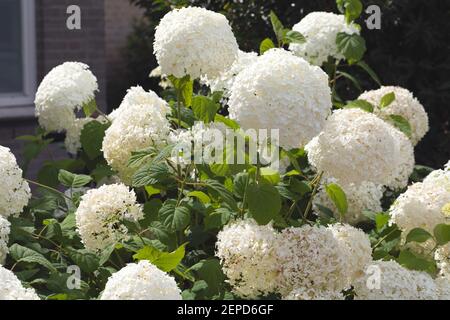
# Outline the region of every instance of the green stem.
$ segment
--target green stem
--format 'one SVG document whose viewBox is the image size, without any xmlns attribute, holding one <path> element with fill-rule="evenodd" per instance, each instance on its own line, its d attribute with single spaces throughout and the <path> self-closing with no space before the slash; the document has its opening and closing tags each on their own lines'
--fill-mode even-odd
<svg viewBox="0 0 450 320">
<path fill-rule="evenodd" d="M 309 200 L 303 216 L 304 220 L 307 220 L 307 217 L 310 210 L 311 210 L 313 201 L 316 194 L 321 181 L 324 173 L 322 170 L 313 180 L 314 184 L 313 190 Z"/>
<path fill-rule="evenodd" d="M 56 189 L 42 184 L 28 179 L 23 179 L 26 181 L 31 184 L 33 184 L 35 185 L 43 188 L 58 194 L 65 198 L 66 199 L 70 201 L 72 201 L 72 199 L 62 192 Z"/>
</svg>

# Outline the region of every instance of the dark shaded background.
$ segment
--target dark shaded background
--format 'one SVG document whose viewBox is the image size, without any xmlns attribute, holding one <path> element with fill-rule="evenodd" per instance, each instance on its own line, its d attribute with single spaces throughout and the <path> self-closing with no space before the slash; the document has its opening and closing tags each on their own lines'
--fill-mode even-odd
<svg viewBox="0 0 450 320">
<path fill-rule="evenodd" d="M 369 16 L 363 13 L 359 21 L 363 28 L 362 33 L 367 42 L 368 51 L 364 59 L 377 73 L 384 85 L 396 85 L 404 87 L 412 91 L 424 105 L 430 117 L 430 131 L 416 148 L 416 157 L 417 163 L 437 168 L 446 163 L 450 158 L 450 125 L 449 121 L 450 109 L 450 0 L 394 0 L 390 1 L 374 0 L 363 0 L 365 9 L 370 4 L 380 5 L 382 15 L 382 30 L 367 30 L 364 20 Z M 130 37 L 126 53 L 129 73 L 128 78 L 129 84 L 139 84 L 156 91 L 160 90 L 155 79 L 148 79 L 149 71 L 157 66 L 152 47 L 154 28 L 165 13 L 169 11 L 171 5 L 189 5 L 202 6 L 212 10 L 224 13 L 230 21 L 242 50 L 258 50 L 260 41 L 269 36 L 274 37 L 267 17 L 271 9 L 275 11 L 286 26 L 291 27 L 309 12 L 316 11 L 328 11 L 337 12 L 335 0 L 316 0 L 282 1 L 276 0 L 250 1 L 244 0 L 242 4 L 233 1 L 191 0 L 155 0 L 130 0 L 133 4 L 145 8 L 146 19 L 136 24 L 134 32 Z M 350 71 L 358 76 L 365 90 L 376 88 L 378 86 L 364 74 L 355 69 Z M 339 89 L 341 95 L 348 99 L 355 99 L 359 93 L 349 84 L 344 83 Z"/>
</svg>

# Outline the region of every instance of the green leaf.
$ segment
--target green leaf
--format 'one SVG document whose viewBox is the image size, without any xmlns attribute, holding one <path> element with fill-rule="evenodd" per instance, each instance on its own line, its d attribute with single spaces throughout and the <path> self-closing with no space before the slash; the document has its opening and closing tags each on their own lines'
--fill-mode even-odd
<svg viewBox="0 0 450 320">
<path fill-rule="evenodd" d="M 340 53 L 342 53 L 347 60 L 351 63 L 355 63 L 361 60 L 366 50 L 366 44 L 364 38 L 357 34 L 349 34 L 341 32 L 337 34 L 336 41 L 337 47 Z"/>
<path fill-rule="evenodd" d="M 394 91 L 389 93 L 383 96 L 380 102 L 380 108 L 384 108 L 390 105 L 396 98 Z"/>
<path fill-rule="evenodd" d="M 91 121 L 84 126 L 81 132 L 80 140 L 82 147 L 89 159 L 93 160 L 103 155 L 102 151 L 101 151 L 106 129 L 109 127 L 109 124 L 103 124 L 97 121 Z"/>
<path fill-rule="evenodd" d="M 365 100 L 360 99 L 349 102 L 345 107 L 346 108 L 359 108 L 367 112 L 372 113 L 374 110 L 374 106 L 370 103 Z"/>
<path fill-rule="evenodd" d="M 249 213 L 255 220 L 258 224 L 263 225 L 267 224 L 271 221 L 275 219 L 279 213 L 281 209 L 281 197 L 277 189 L 273 186 L 269 184 L 250 184 L 247 189 L 247 198 Z"/>
<path fill-rule="evenodd" d="M 116 246 L 116 243 L 112 243 L 114 244 L 111 244 L 102 250 L 99 256 L 99 260 L 98 263 L 99 267 L 103 266 L 109 259 L 111 255 L 114 251 Z"/>
<path fill-rule="evenodd" d="M 153 195 L 157 195 L 161 193 L 161 190 L 149 185 L 150 186 L 145 186 L 145 190 L 148 196 L 148 197 L 152 197 Z"/>
<path fill-rule="evenodd" d="M 237 210 L 238 209 L 237 204 L 234 198 L 232 193 L 228 190 L 219 182 L 215 180 L 207 180 L 205 182 L 210 193 L 213 195 L 222 199 L 222 201 L 229 205 L 233 210 Z"/>
<path fill-rule="evenodd" d="M 220 106 L 212 100 L 207 97 L 203 96 L 197 96 L 192 99 L 192 109 L 196 118 L 206 123 L 210 123 L 210 122 L 214 121 L 215 117 L 216 114 L 219 109 Z"/>
<path fill-rule="evenodd" d="M 269 167 L 265 167 L 260 169 L 261 177 L 265 181 L 273 185 L 277 185 L 280 181 L 281 180 L 280 176 L 279 171 L 273 169 Z"/>
<path fill-rule="evenodd" d="M 152 147 L 150 147 L 145 149 L 137 151 L 131 153 L 131 156 L 128 162 L 127 166 L 132 167 L 139 167 L 144 161 L 145 160 L 150 157 L 156 155 L 156 149 Z"/>
<path fill-rule="evenodd" d="M 90 117 L 97 109 L 97 105 L 95 99 L 92 99 L 92 100 L 84 104 L 83 104 L 82 108 L 86 117 Z"/>
<path fill-rule="evenodd" d="M 208 285 L 205 295 L 209 297 L 219 294 L 222 289 L 224 282 L 226 278 L 222 271 L 222 268 L 218 259 L 212 258 L 211 259 L 203 260 L 192 266 L 189 270 L 193 270 L 199 279 L 205 281 Z"/>
<path fill-rule="evenodd" d="M 145 203 L 143 208 L 144 214 L 144 219 L 140 220 L 140 224 L 146 228 L 152 222 L 157 220 L 158 218 L 158 213 L 162 206 L 162 203 L 160 199 L 151 199 L 151 200 Z"/>
<path fill-rule="evenodd" d="M 194 197 L 200 200 L 203 204 L 207 204 L 211 202 L 211 200 L 209 196 L 203 192 L 201 191 L 192 191 L 187 194 L 187 196 L 192 197 Z"/>
<path fill-rule="evenodd" d="M 169 79 L 172 83 L 177 92 L 177 94 L 179 98 L 184 105 L 186 107 L 190 107 L 192 103 L 193 87 L 193 81 L 191 80 L 189 75 L 188 75 L 181 78 L 177 78 L 173 76 L 168 76 Z"/>
<path fill-rule="evenodd" d="M 275 44 L 273 42 L 270 38 L 267 38 L 263 40 L 260 45 L 260 55 L 262 55 L 267 51 L 271 49 L 275 48 Z"/>
<path fill-rule="evenodd" d="M 406 243 L 413 242 L 423 243 L 424 242 L 433 237 L 430 233 L 423 229 L 419 228 L 413 228 L 408 234 L 406 238 Z"/>
<path fill-rule="evenodd" d="M 179 231 L 183 230 L 188 225 L 190 221 L 191 215 L 190 211 L 188 207 L 182 204 L 177 204 L 177 200 L 170 199 L 165 202 L 163 206 L 159 211 L 159 215 L 160 219 L 164 226 L 165 226 L 170 230 L 175 231 Z"/>
<path fill-rule="evenodd" d="M 225 208 L 218 208 L 210 214 L 205 218 L 205 229 L 207 230 L 216 229 L 220 229 L 225 225 L 232 219 L 234 215 L 233 214 L 229 209 Z"/>
<path fill-rule="evenodd" d="M 409 122 L 403 117 L 399 115 L 389 115 L 389 121 L 398 129 L 402 132 L 408 137 L 411 138 L 412 132 L 411 126 Z"/>
<path fill-rule="evenodd" d="M 434 274 L 436 273 L 436 266 L 435 262 L 415 255 L 415 254 L 408 250 L 403 250 L 402 252 L 401 250 L 399 257 L 397 258 L 397 262 L 401 265 L 407 268 L 412 270 L 425 271 L 433 275 Z"/>
<path fill-rule="evenodd" d="M 297 31 L 291 30 L 287 32 L 283 39 L 283 42 L 287 44 L 291 43 L 295 43 L 300 44 L 307 42 L 306 41 L 305 37 L 299 32 Z"/>
<path fill-rule="evenodd" d="M 295 192 L 303 196 L 308 193 L 312 191 L 312 190 L 309 184 L 304 181 L 302 181 L 293 178 L 290 182 L 290 189 Z"/>
<path fill-rule="evenodd" d="M 163 162 L 155 163 L 154 161 L 143 166 L 138 170 L 137 170 L 133 176 L 133 187 L 143 187 L 151 185 L 160 184 L 165 184 L 171 179 L 171 174 L 167 165 Z"/>
<path fill-rule="evenodd" d="M 133 257 L 134 259 L 139 260 L 147 260 L 163 271 L 169 272 L 175 269 L 181 262 L 185 255 L 185 248 L 187 244 L 184 244 L 172 253 L 163 252 L 154 247 L 150 246 L 146 246 L 138 251 Z"/>
<path fill-rule="evenodd" d="M 219 114 L 216 114 L 215 116 L 215 120 L 213 121 L 225 124 L 228 127 L 234 130 L 238 130 L 240 128 L 239 124 L 235 121 Z"/>
<path fill-rule="evenodd" d="M 348 205 L 347 198 L 345 193 L 340 186 L 334 183 L 330 184 L 329 184 L 325 186 L 326 192 L 329 197 L 333 202 L 337 209 L 341 217 L 345 216 L 348 210 Z"/>
<path fill-rule="evenodd" d="M 36 263 L 46 268 L 52 272 L 57 272 L 57 270 L 50 261 L 46 259 L 43 255 L 33 250 L 26 247 L 20 245 L 16 243 L 12 245 L 9 249 L 11 257 L 17 262 Z"/>
<path fill-rule="evenodd" d="M 381 213 L 377 213 L 375 217 L 376 228 L 379 233 L 382 229 L 384 227 L 387 225 L 390 219 L 390 216 L 387 214 Z"/>
<path fill-rule="evenodd" d="M 249 185 L 250 177 L 248 173 L 246 172 L 242 172 L 237 174 L 234 178 L 233 188 L 234 194 L 238 197 L 242 199 L 244 198 L 247 187 Z"/>
<path fill-rule="evenodd" d="M 60 170 L 58 175 L 58 179 L 61 183 L 63 185 L 70 188 L 79 188 L 84 186 L 88 184 L 92 181 L 92 177 L 91 177 L 87 175 L 80 175 L 74 174 L 65 170 Z"/>
<path fill-rule="evenodd" d="M 434 231 L 433 231 L 437 244 L 442 245 L 440 246 L 447 244 L 449 241 L 450 243 L 450 225 L 442 224 L 438 224 L 434 229 Z"/>
<path fill-rule="evenodd" d="M 347 79 L 351 81 L 356 88 L 360 91 L 362 91 L 362 88 L 359 82 L 355 77 L 348 73 L 341 71 L 337 71 L 337 74 L 342 76 Z"/>
<path fill-rule="evenodd" d="M 87 273 L 92 273 L 98 269 L 100 265 L 99 264 L 99 258 L 94 254 L 84 249 L 77 250 L 72 248 L 66 248 L 66 250 L 67 254 L 74 263 L 78 266 L 79 266 L 81 270 Z"/>
<path fill-rule="evenodd" d="M 364 61 L 360 61 L 355 64 L 360 67 L 367 72 L 372 79 L 380 86 L 382 86 L 381 80 L 379 78 L 372 68 L 366 63 Z"/>
<path fill-rule="evenodd" d="M 270 13 L 270 18 L 273 29 L 274 32 L 279 42 L 281 42 L 284 36 L 284 31 L 285 29 L 283 25 L 277 16 L 272 10 Z"/>
</svg>

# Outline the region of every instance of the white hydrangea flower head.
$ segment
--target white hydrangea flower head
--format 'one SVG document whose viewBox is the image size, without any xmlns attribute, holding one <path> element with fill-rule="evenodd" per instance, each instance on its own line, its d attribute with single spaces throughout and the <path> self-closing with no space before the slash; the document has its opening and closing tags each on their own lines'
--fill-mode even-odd
<svg viewBox="0 0 450 320">
<path fill-rule="evenodd" d="M 0 179 L 1 183 L 0 190 L 0 216 L 7 218 L 12 215 L 15 216 L 21 213 L 31 197 L 31 191 L 29 186 L 22 176 L 23 173 L 17 164 L 15 156 L 11 153 L 9 148 L 0 146 Z"/>
<path fill-rule="evenodd" d="M 351 282 L 364 274 L 365 267 L 372 262 L 372 250 L 370 240 L 367 234 L 360 229 L 351 226 L 347 224 L 335 224 L 329 226 L 328 229 L 332 232 L 334 236 L 345 249 L 348 250 L 349 264 L 351 276 Z"/>
<path fill-rule="evenodd" d="M 326 176 L 335 177 L 341 184 L 352 183 L 359 184 L 365 181 L 369 181 L 377 184 L 384 185 L 390 182 L 397 171 L 398 166 L 403 162 L 401 150 L 401 144 L 396 133 L 397 130 L 374 115 L 357 108 L 336 110 L 327 120 L 324 130 L 304 148 L 308 153 L 309 162 L 319 171 L 324 171 Z"/>
<path fill-rule="evenodd" d="M 415 300 L 437 300 L 439 296 L 439 290 L 434 279 L 427 273 L 423 271 L 419 271 L 409 270 L 410 273 L 416 286 L 416 295 Z"/>
<path fill-rule="evenodd" d="M 298 288 L 300 289 L 295 289 L 285 297 L 283 297 L 283 300 L 344 300 L 344 296 L 341 291 L 331 291 L 317 290 L 313 288 Z"/>
<path fill-rule="evenodd" d="M 415 146 L 425 135 L 429 129 L 429 121 L 428 116 L 423 106 L 413 94 L 408 90 L 400 87 L 390 86 L 384 86 L 379 89 L 365 92 L 358 98 L 369 102 L 375 106 L 374 113 L 383 119 L 388 120 L 390 115 L 399 115 L 405 118 L 411 124 L 412 134 L 411 141 Z M 395 100 L 389 105 L 383 108 L 380 107 L 381 99 L 387 94 L 394 92 L 395 96 Z"/>
<path fill-rule="evenodd" d="M 306 225 L 299 228 L 285 228 L 279 236 L 275 249 L 277 253 L 278 262 L 281 267 L 281 271 L 279 279 L 279 292 L 283 295 L 287 295 L 295 289 L 300 290 L 312 289 L 317 291 L 334 292 L 341 291 L 349 287 L 349 281 L 351 274 L 349 263 L 348 251 L 334 236 L 332 231 L 322 226 L 313 226 Z"/>
<path fill-rule="evenodd" d="M 435 281 L 436 286 L 438 294 L 438 299 L 441 300 L 450 300 L 450 279 L 443 277 L 438 277 Z"/>
<path fill-rule="evenodd" d="M 0 300 L 41 300 L 32 288 L 24 288 L 20 281 L 13 272 L 1 266 L 0 267 Z"/>
<path fill-rule="evenodd" d="M 162 99 L 152 90 L 146 91 L 140 86 L 135 86 L 128 89 L 126 94 L 119 107 L 111 112 L 107 117 L 112 121 L 119 117 L 120 117 L 120 113 L 128 112 L 128 106 L 141 105 L 146 105 L 150 108 L 158 109 L 164 115 L 170 114 L 171 111 L 169 106 L 166 101 Z"/>
<path fill-rule="evenodd" d="M 389 188 L 393 190 L 397 190 L 405 188 L 408 184 L 409 178 L 414 170 L 415 162 L 414 152 L 414 148 L 407 136 L 398 130 L 392 130 L 392 133 L 395 137 L 399 143 L 400 147 L 400 154 L 399 158 L 400 162 L 394 171 L 389 182 L 385 185 Z"/>
<path fill-rule="evenodd" d="M 92 189 L 82 196 L 79 206 L 75 213 L 76 219 L 77 230 L 81 237 L 83 243 L 88 250 L 97 252 L 116 242 L 127 240 L 128 236 L 128 230 L 123 221 L 127 220 L 136 222 L 143 218 L 142 206 L 137 203 L 135 192 L 122 184 L 103 185 L 97 189 Z"/>
<path fill-rule="evenodd" d="M 439 275 L 446 278 L 450 281 L 450 243 L 445 244 L 447 245 L 441 246 L 435 251 L 434 258 L 437 263 L 437 264 L 439 271 Z"/>
<path fill-rule="evenodd" d="M 215 147 L 217 142 L 223 141 L 225 144 L 225 139 L 227 132 L 227 128 L 225 124 L 219 122 L 206 124 L 198 120 L 189 130 L 181 129 L 171 132 L 169 136 L 169 143 L 175 145 L 170 160 L 173 163 L 179 165 L 183 168 L 193 162 L 194 153 L 198 150 L 202 150 L 203 160 L 207 163 L 209 163 L 208 157 L 213 161 L 215 158 L 212 151 L 220 149 Z M 223 143 L 220 147 L 224 147 Z"/>
<path fill-rule="evenodd" d="M 252 219 L 230 222 L 218 235 L 217 248 L 216 256 L 220 259 L 223 266 L 224 274 L 228 277 L 228 281 L 233 288 L 234 292 L 241 297 L 248 298 L 255 298 L 269 294 L 276 290 L 279 265 L 275 254 L 276 232 L 270 225 L 264 226 L 260 226 Z"/>
<path fill-rule="evenodd" d="M 433 234 L 434 227 L 438 224 L 448 223 L 449 219 L 442 211 L 443 206 L 450 202 L 450 190 L 437 184 L 421 182 L 411 185 L 404 193 L 400 195 L 390 208 L 390 223 L 396 223 L 406 236 L 413 228 L 422 228 Z"/>
<path fill-rule="evenodd" d="M 81 141 L 80 143 L 81 132 L 86 124 L 92 121 L 96 120 L 92 118 L 88 117 L 84 118 L 75 119 L 68 127 L 66 131 L 66 137 L 64 142 L 67 152 L 73 155 L 77 155 L 78 152 L 81 148 Z"/>
<path fill-rule="evenodd" d="M 36 110 L 36 115 L 39 119 L 39 124 L 48 131 L 64 131 L 74 121 L 75 117 L 74 111 L 78 110 L 86 103 L 93 99 L 98 88 L 97 80 L 86 64 L 75 62 L 65 62 L 51 70 L 43 79 L 37 91 L 35 100 Z"/>
<path fill-rule="evenodd" d="M 148 261 L 143 260 L 136 263 L 129 264 L 114 274 L 110 277 L 101 296 L 101 300 L 181 300 L 181 293 L 174 278 L 159 269 Z"/>
<path fill-rule="evenodd" d="M 230 68 L 223 72 L 218 77 L 211 79 L 207 77 L 202 77 L 202 82 L 206 84 L 210 88 L 211 92 L 224 92 L 224 96 L 228 97 L 230 93 L 230 90 L 234 82 L 237 75 L 243 70 L 251 64 L 257 60 L 258 54 L 255 52 L 246 52 L 239 50 L 237 59 Z"/>
<path fill-rule="evenodd" d="M 377 272 L 366 272 L 365 275 L 357 279 L 353 284 L 356 293 L 355 300 L 412 300 L 417 299 L 417 285 L 410 271 L 404 268 L 394 261 L 374 261 L 369 265 L 374 271 L 377 270 Z M 378 284 L 375 278 L 379 275 L 379 282 Z"/>
<path fill-rule="evenodd" d="M 230 98 L 228 102 L 230 117 L 238 122 L 244 130 L 251 129 L 275 129 L 279 130 L 280 146 L 288 150 L 301 147 L 307 143 L 323 129 L 327 117 L 331 111 L 331 93 L 328 83 L 328 76 L 319 67 L 313 66 L 301 58 L 294 56 L 291 52 L 281 49 L 271 49 L 257 59 L 238 74 L 231 88 Z"/>
<path fill-rule="evenodd" d="M 164 108 L 153 108 L 152 105 L 144 104 L 139 104 L 135 105 L 130 105 L 126 108 L 126 112 L 119 112 L 111 125 L 106 131 L 102 146 L 104 156 L 108 163 L 118 174 L 121 180 L 126 184 L 130 184 L 135 170 L 127 166 L 129 160 L 133 152 L 152 147 L 158 150 L 166 146 L 170 131 L 170 122 L 167 120 Z"/>
<path fill-rule="evenodd" d="M 175 9 L 165 15 L 161 20 L 156 29 L 154 45 L 154 52 L 161 68 L 161 73 L 181 78 L 189 74 L 193 80 L 205 75 L 211 78 L 218 77 L 220 73 L 230 68 L 233 63 L 236 59 L 238 54 L 238 45 L 228 21 L 224 15 L 198 7 L 186 7 L 188 8 Z"/>
<path fill-rule="evenodd" d="M 10 222 L 0 215 L 0 265 L 2 265 L 5 263 L 6 257 L 9 251 L 8 246 L 9 237 L 10 231 Z"/>
<path fill-rule="evenodd" d="M 382 212 L 381 200 L 383 196 L 383 187 L 370 182 L 365 181 L 359 184 L 350 183 L 348 184 L 339 184 L 345 193 L 347 198 L 348 206 L 348 212 L 343 216 L 342 221 L 353 225 L 357 224 L 368 219 L 363 215 L 363 211 Z M 313 209 L 316 215 L 319 215 L 320 210 L 316 204 L 323 206 L 332 210 L 336 219 L 340 219 L 339 211 L 337 209 L 335 205 L 326 192 L 325 186 L 331 183 L 337 183 L 336 179 L 332 178 L 324 179 L 324 183 L 319 188 L 318 192 L 314 198 L 314 205 Z"/>
<path fill-rule="evenodd" d="M 338 33 L 355 34 L 359 34 L 359 30 L 354 23 L 348 24 L 346 23 L 344 15 L 339 15 L 328 12 L 313 12 L 306 15 L 300 22 L 293 26 L 293 30 L 301 33 L 305 37 L 306 42 L 301 44 L 295 43 L 290 44 L 289 49 L 299 56 L 305 59 L 314 65 L 321 66 L 326 60 L 327 62 L 329 56 L 333 57 L 338 60 L 344 59 L 344 57 L 339 51 L 337 47 L 336 40 Z"/>
</svg>

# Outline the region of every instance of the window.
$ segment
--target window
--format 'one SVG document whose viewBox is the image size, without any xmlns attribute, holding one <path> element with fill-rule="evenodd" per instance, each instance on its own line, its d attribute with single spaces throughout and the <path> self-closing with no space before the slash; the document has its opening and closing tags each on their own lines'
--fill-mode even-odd
<svg viewBox="0 0 450 320">
<path fill-rule="evenodd" d="M 36 86 L 36 60 L 35 27 L 35 13 L 34 0 L 0 0 L 0 114 L 3 116 L 8 108 L 13 115 L 21 107 L 30 107 L 33 103 Z"/>
</svg>

